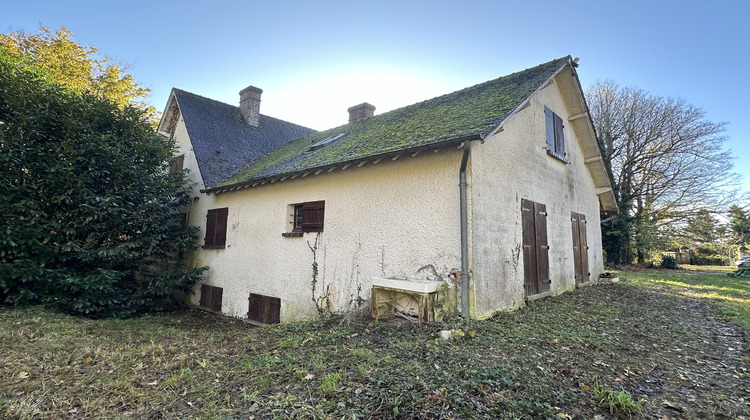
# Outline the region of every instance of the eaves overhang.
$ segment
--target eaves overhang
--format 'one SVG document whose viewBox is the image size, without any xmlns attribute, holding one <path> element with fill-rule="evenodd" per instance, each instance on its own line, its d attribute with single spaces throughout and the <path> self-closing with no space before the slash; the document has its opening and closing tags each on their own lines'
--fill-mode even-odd
<svg viewBox="0 0 750 420">
<path fill-rule="evenodd" d="M 266 176 L 261 176 L 245 181 L 233 184 L 199 190 L 203 193 L 210 194 L 219 194 L 256 187 L 333 172 L 338 169 L 342 171 L 352 168 L 360 168 L 369 163 L 374 165 L 386 160 L 395 161 L 403 157 L 410 157 L 414 158 L 427 152 L 437 152 L 451 148 L 462 148 L 464 143 L 468 141 L 481 140 L 485 138 L 485 134 L 475 134 L 420 146 L 397 150 L 375 155 L 367 156 L 320 166 Z"/>
</svg>

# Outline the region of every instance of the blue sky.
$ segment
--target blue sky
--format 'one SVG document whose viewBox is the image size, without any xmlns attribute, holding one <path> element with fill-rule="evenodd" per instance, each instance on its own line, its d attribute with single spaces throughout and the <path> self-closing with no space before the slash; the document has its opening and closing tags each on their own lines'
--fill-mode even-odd
<svg viewBox="0 0 750 420">
<path fill-rule="evenodd" d="M 580 59 L 579 75 L 584 89 L 599 80 L 611 79 L 622 86 L 637 87 L 655 95 L 679 98 L 704 109 L 709 120 L 726 123 L 727 146 L 736 157 L 733 168 L 744 176 L 743 190 L 750 191 L 750 123 L 746 103 L 750 93 L 748 70 L 750 66 L 750 2 L 744 0 L 684 1 L 661 0 L 521 1 L 290 1 L 140 1 L 25 0 L 6 3 L 0 13 L 0 32 L 18 31 L 37 32 L 40 23 L 55 30 L 63 25 L 73 32 L 76 42 L 96 46 L 101 52 L 128 65 L 135 79 L 153 90 L 149 102 L 161 111 L 173 86 L 232 104 L 238 104 L 238 91 L 251 84 L 263 89 L 261 113 L 318 129 L 330 128 L 347 122 L 347 107 L 366 101 L 375 105 L 380 113 L 533 66 L 569 54 Z"/>
</svg>

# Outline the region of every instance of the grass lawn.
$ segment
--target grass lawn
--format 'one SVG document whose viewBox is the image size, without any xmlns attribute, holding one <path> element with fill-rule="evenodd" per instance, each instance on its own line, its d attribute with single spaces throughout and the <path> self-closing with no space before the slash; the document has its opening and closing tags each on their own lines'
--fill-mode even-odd
<svg viewBox="0 0 750 420">
<path fill-rule="evenodd" d="M 620 273 L 623 277 L 632 278 L 636 284 L 678 296 L 698 298 L 716 305 L 726 315 L 727 319 L 742 327 L 746 331 L 750 331 L 750 278 L 729 277 L 725 274 L 735 271 L 737 267 L 721 266 L 703 266 L 685 265 L 679 270 L 664 270 Z"/>
<path fill-rule="evenodd" d="M 151 315 L 129 320 L 93 320 L 70 317 L 39 307 L 0 307 L 0 418 L 195 418 L 218 419 L 277 418 L 559 418 L 563 419 L 652 418 L 750 418 L 750 353 L 747 340 L 750 323 L 750 293 L 747 280 L 693 270 L 621 271 L 622 282 L 588 287 L 533 302 L 520 310 L 500 313 L 485 321 L 450 320 L 438 325 L 417 325 L 350 317 L 256 328 L 237 320 L 195 311 Z M 447 342 L 435 338 L 441 329 L 454 329 L 456 338 Z"/>
</svg>

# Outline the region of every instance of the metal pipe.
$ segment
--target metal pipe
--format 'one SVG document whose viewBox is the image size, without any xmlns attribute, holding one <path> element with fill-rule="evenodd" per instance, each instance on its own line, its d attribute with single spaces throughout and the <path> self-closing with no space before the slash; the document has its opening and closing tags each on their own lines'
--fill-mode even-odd
<svg viewBox="0 0 750 420">
<path fill-rule="evenodd" d="M 468 247 L 468 216 L 466 171 L 471 149 L 471 141 L 469 140 L 464 142 L 464 148 L 459 175 L 460 205 L 460 223 L 461 255 L 461 315 L 466 319 L 470 318 L 469 303 L 469 288 Z"/>
</svg>

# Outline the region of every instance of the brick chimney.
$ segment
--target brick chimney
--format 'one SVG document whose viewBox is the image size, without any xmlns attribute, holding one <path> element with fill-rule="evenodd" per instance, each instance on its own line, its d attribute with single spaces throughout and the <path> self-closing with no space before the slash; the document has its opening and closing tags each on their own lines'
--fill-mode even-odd
<svg viewBox="0 0 750 420">
<path fill-rule="evenodd" d="M 349 116 L 349 123 L 362 120 L 372 117 L 376 108 L 376 107 L 366 102 L 361 104 L 353 106 L 348 108 Z"/>
<path fill-rule="evenodd" d="M 240 109 L 243 116 L 249 125 L 255 127 L 259 126 L 260 115 L 259 111 L 262 91 L 262 89 L 253 86 L 249 86 L 239 92 L 240 98 Z"/>
</svg>

